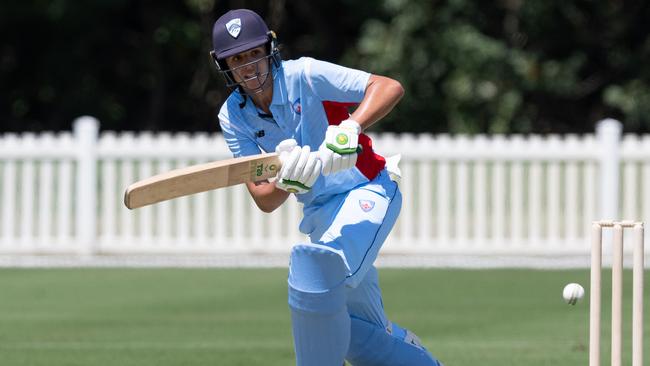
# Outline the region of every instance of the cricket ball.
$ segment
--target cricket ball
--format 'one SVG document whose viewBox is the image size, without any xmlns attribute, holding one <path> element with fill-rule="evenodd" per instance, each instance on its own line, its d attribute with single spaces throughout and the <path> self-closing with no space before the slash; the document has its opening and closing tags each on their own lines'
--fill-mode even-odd
<svg viewBox="0 0 650 366">
<path fill-rule="evenodd" d="M 585 291 L 583 287 L 579 284 L 575 283 L 569 283 L 564 287 L 563 292 L 563 297 L 566 302 L 571 305 L 575 305 L 584 295 Z"/>
</svg>

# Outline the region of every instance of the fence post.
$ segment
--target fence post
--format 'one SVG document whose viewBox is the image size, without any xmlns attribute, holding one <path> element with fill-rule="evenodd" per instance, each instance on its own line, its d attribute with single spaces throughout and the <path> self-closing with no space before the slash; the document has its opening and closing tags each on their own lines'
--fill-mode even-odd
<svg viewBox="0 0 650 366">
<path fill-rule="evenodd" d="M 619 219 L 619 200 L 620 154 L 620 147 L 622 131 L 622 125 L 619 121 L 612 119 L 605 119 L 598 122 L 596 130 L 600 154 L 599 159 L 599 189 L 598 193 L 599 203 L 598 211 L 599 217 L 595 219 L 615 220 Z"/>
<path fill-rule="evenodd" d="M 97 153 L 96 147 L 98 139 L 99 121 L 93 117 L 87 116 L 83 116 L 76 119 L 73 123 L 73 129 L 77 147 L 77 163 L 76 186 L 75 198 L 76 202 L 75 230 L 78 247 L 78 253 L 82 255 L 91 255 L 95 252 L 97 237 Z"/>
</svg>

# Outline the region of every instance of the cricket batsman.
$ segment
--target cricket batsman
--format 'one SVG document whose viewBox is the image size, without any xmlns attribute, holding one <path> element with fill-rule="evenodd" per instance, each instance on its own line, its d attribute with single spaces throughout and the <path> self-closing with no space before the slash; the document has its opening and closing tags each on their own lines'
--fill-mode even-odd
<svg viewBox="0 0 650 366">
<path fill-rule="evenodd" d="M 373 151 L 371 139 L 362 132 L 389 113 L 402 97 L 404 91 L 400 83 L 392 79 L 305 57 L 296 60 L 282 61 L 278 50 L 276 37 L 257 13 L 246 9 L 237 9 L 224 14 L 214 24 L 212 32 L 213 49 L 210 54 L 232 92 L 219 111 L 220 126 L 234 158 L 274 151 L 279 153 L 283 165 L 275 180 L 247 184 L 247 188 L 259 208 L 265 212 L 276 210 L 292 193 L 304 205 L 300 231 L 309 236 L 309 241 L 294 244 L 291 251 L 288 280 L 288 300 L 291 316 L 297 366 L 341 366 L 345 360 L 356 366 L 431 366 L 442 365 L 422 345 L 412 332 L 388 320 L 384 312 L 377 271 L 373 264 L 381 247 L 394 225 L 401 207 L 401 193 L 385 168 L 385 159 Z M 352 106 L 358 106 L 351 115 L 347 109 Z"/>
</svg>

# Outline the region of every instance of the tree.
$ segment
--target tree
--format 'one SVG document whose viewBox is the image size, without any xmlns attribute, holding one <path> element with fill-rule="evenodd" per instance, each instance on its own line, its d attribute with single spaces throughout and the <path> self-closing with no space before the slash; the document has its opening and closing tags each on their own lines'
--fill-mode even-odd
<svg viewBox="0 0 650 366">
<path fill-rule="evenodd" d="M 384 126 L 387 130 L 480 133 L 537 132 L 592 132 L 595 120 L 611 116 L 621 118 L 629 131 L 650 131 L 649 99 L 650 93 L 650 68 L 646 60 L 650 59 L 650 40 L 648 36 L 650 8 L 644 1 L 618 2 L 563 1 L 559 0 L 537 1 L 506 0 L 498 3 L 461 0 L 432 2 L 424 0 L 383 0 L 377 16 L 365 22 L 356 48 L 350 50 L 346 56 L 350 60 L 358 60 L 361 67 L 396 77 L 402 81 L 407 91 L 405 99 Z"/>
<path fill-rule="evenodd" d="M 400 79 L 407 91 L 405 98 L 377 129 L 416 132 L 591 132 L 595 121 L 606 116 L 623 119 L 627 131 L 650 132 L 650 22 L 650 4 L 640 0 L 599 2 L 583 0 L 503 0 L 499 2 L 406 0 L 336 0 L 320 2 L 273 0 L 191 0 L 164 2 L 149 0 L 98 0 L 85 3 L 71 0 L 0 2 L 0 131 L 45 130 L 69 130 L 72 119 L 86 113 L 100 118 L 103 129 L 126 130 L 218 131 L 216 113 L 228 94 L 209 57 L 212 23 L 229 9 L 245 7 L 258 11 L 278 34 L 283 58 L 310 56 Z"/>
</svg>

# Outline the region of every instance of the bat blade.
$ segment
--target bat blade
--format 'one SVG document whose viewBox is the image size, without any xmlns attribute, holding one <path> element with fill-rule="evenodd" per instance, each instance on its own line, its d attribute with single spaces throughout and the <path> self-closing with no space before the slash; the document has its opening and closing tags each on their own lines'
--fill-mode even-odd
<svg viewBox="0 0 650 366">
<path fill-rule="evenodd" d="M 190 166 L 159 174 L 136 182 L 128 186 L 124 195 L 124 203 L 127 208 L 133 209 L 184 196 L 248 182 L 255 182 L 275 177 L 281 166 L 280 160 L 277 153 L 268 153 L 250 156 L 228 159 Z"/>
</svg>

